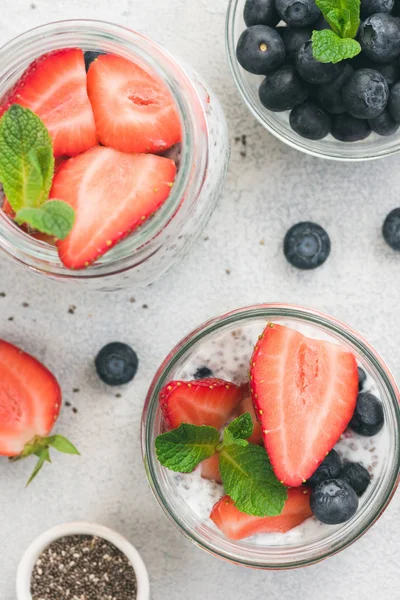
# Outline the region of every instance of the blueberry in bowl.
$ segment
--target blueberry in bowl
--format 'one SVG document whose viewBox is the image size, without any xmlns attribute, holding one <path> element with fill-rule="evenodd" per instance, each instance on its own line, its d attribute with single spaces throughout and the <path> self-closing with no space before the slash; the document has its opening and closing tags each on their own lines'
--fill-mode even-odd
<svg viewBox="0 0 400 600">
<path fill-rule="evenodd" d="M 273 0 L 229 0 L 226 28 L 228 55 L 235 81 L 247 106 L 262 125 L 282 141 L 299 150 L 320 157 L 345 161 L 355 161 L 375 159 L 400 152 L 400 74 L 400 20 L 397 16 L 397 3 L 390 0 L 343 0 L 340 4 L 346 16 L 348 3 L 356 7 L 355 18 L 347 21 L 341 30 L 328 10 L 336 0 Z M 260 30 L 253 32 L 254 27 L 266 28 L 269 34 L 261 28 L 264 39 L 259 38 Z M 273 34 L 278 33 L 282 46 Z"/>
</svg>

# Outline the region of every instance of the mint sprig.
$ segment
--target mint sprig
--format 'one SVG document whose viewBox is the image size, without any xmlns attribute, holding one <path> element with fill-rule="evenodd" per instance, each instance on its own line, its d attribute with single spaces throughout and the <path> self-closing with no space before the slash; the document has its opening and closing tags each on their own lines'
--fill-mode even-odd
<svg viewBox="0 0 400 600">
<path fill-rule="evenodd" d="M 157 457 L 161 464 L 171 470 L 185 473 L 193 471 L 201 462 L 218 452 L 220 474 L 225 491 L 232 499 L 240 511 L 257 516 L 276 516 L 281 513 L 287 497 L 287 489 L 277 479 L 272 469 L 267 453 L 263 447 L 248 443 L 247 439 L 253 433 L 253 425 L 250 413 L 245 413 L 230 423 L 224 430 L 220 442 L 220 432 L 215 428 L 207 426 L 197 426 L 183 423 L 178 428 L 158 436 L 155 442 Z"/>
<path fill-rule="evenodd" d="M 19 224 L 26 224 L 41 232 L 63 239 L 68 235 L 73 226 L 75 215 L 73 208 L 62 200 L 54 200 L 48 201 L 54 174 L 54 159 L 52 141 L 48 131 L 41 119 L 31 111 L 17 104 L 13 104 L 4 114 L 0 120 L 0 181 L 3 186 L 4 192 L 13 210 L 16 214 L 15 221 Z"/>
<path fill-rule="evenodd" d="M 325 63 L 336 63 L 355 56 L 361 52 L 361 45 L 354 39 L 357 34 L 360 23 L 360 0 L 316 0 L 316 3 L 331 28 L 319 31 L 313 31 L 312 36 L 312 46 L 314 58 L 320 62 Z"/>
</svg>

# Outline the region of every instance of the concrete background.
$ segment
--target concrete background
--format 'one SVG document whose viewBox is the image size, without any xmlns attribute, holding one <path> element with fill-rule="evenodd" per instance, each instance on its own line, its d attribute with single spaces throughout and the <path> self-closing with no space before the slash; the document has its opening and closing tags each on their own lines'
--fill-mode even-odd
<svg viewBox="0 0 400 600">
<path fill-rule="evenodd" d="M 14 583 L 17 564 L 28 543 L 45 529 L 68 520 L 94 520 L 122 531 L 138 548 L 149 568 L 153 600 L 251 599 L 296 600 L 305 596 L 310 600 L 343 600 L 377 596 L 380 600 L 399 599 L 399 550 L 400 494 L 396 496 L 384 516 L 355 546 L 315 567 L 289 572 L 257 572 L 228 565 L 194 547 L 169 524 L 149 491 L 141 461 L 139 442 L 139 424 L 144 396 L 156 368 L 169 349 L 186 333 L 209 317 L 243 305 L 268 301 L 284 301 L 314 306 L 352 324 L 377 347 L 400 378 L 400 338 L 399 295 L 400 257 L 386 247 L 379 232 L 385 215 L 400 203 L 400 156 L 374 163 L 349 165 L 326 162 L 303 155 L 278 142 L 255 122 L 241 101 L 229 73 L 224 47 L 224 23 L 227 0 L 155 0 L 146 3 L 139 0 L 33 0 L 3 0 L 0 21 L 1 43 L 33 26 L 64 18 L 95 18 L 114 21 L 145 32 L 194 65 L 209 81 L 222 101 L 229 123 L 232 142 L 232 161 L 225 191 L 204 235 L 172 273 L 150 288 L 103 295 L 70 291 L 31 275 L 4 256 L 0 256 L 0 295 L 1 336 L 33 353 L 53 370 L 62 384 L 64 396 L 79 412 L 65 406 L 56 429 L 71 438 L 83 453 L 81 458 L 57 456 L 30 488 L 23 488 L 31 469 L 30 460 L 11 466 L 5 458 L 0 463 L 0 600 L 15 600 Z M 282 254 L 282 239 L 289 226 L 307 218 L 322 224 L 331 235 L 332 253 L 327 263 L 315 272 L 301 273 L 288 266 Z M 131 386 L 122 390 L 120 399 L 99 383 L 93 369 L 93 357 L 106 342 L 123 340 L 133 345 L 140 359 L 140 371 Z M 234 140 L 245 134 L 247 146 Z"/>
</svg>

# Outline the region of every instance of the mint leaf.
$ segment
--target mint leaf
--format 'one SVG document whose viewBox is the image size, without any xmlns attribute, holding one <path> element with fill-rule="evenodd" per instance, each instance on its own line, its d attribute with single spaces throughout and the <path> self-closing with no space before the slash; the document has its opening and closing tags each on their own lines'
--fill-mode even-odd
<svg viewBox="0 0 400 600">
<path fill-rule="evenodd" d="M 59 434 L 47 438 L 48 444 L 60 452 L 68 454 L 81 455 L 77 449 L 68 439 L 61 435 L 57 435 Z"/>
<path fill-rule="evenodd" d="M 41 119 L 30 110 L 14 104 L 5 113 L 0 120 L 0 180 L 3 185 L 4 192 L 13 210 L 17 212 L 24 207 L 39 207 L 48 197 L 51 187 L 54 170 L 54 160 L 51 137 Z"/>
<path fill-rule="evenodd" d="M 160 435 L 156 438 L 155 443 L 157 457 L 161 464 L 171 470 L 184 473 L 193 471 L 199 463 L 213 455 L 220 441 L 220 435 L 218 430 L 213 427 L 205 426 L 197 426 L 190 424 L 182 423 L 179 427 L 175 429 Z"/>
<path fill-rule="evenodd" d="M 217 448 L 217 450 L 222 450 L 223 446 L 228 446 L 234 444 L 236 444 L 240 446 L 244 446 L 248 445 L 248 443 L 246 439 L 240 438 L 235 437 L 233 433 L 227 428 L 225 428 L 223 434 L 223 442 Z"/>
<path fill-rule="evenodd" d="M 324 17 L 332 28 L 340 37 L 347 38 L 353 38 L 356 36 L 360 23 L 360 0 L 316 0 L 316 4 L 323 14 Z"/>
<path fill-rule="evenodd" d="M 279 482 L 272 469 L 267 453 L 263 447 L 251 444 L 243 447 L 236 445 L 224 446 L 219 456 L 219 467 L 222 481 L 225 491 L 232 499 L 239 510 L 248 514 L 258 516 L 277 516 L 282 512 L 284 504 L 287 498 L 287 490 L 284 485 Z"/>
<path fill-rule="evenodd" d="M 356 40 L 348 38 L 341 38 L 331 30 L 323 30 L 319 31 L 313 31 L 312 38 L 312 43 L 313 55 L 315 59 L 322 63 L 336 63 L 342 60 L 352 58 L 361 52 L 361 46 Z"/>
<path fill-rule="evenodd" d="M 247 440 L 252 434 L 254 429 L 252 419 L 250 413 L 244 413 L 236 419 L 229 424 L 225 431 L 229 431 L 229 432 L 233 437 L 238 439 Z"/>
<path fill-rule="evenodd" d="M 60 200 L 49 200 L 38 208 L 32 208 L 28 207 L 20 209 L 16 214 L 15 221 L 19 224 L 27 224 L 33 228 L 41 232 L 55 237 L 60 240 L 65 239 L 70 232 L 73 226 L 75 218 L 75 213 L 73 208 L 68 204 Z"/>
</svg>

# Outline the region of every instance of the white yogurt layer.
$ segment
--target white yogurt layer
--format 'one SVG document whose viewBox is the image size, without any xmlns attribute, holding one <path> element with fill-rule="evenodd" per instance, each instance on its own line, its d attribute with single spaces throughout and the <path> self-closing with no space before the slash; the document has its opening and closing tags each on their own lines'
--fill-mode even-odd
<svg viewBox="0 0 400 600">
<path fill-rule="evenodd" d="M 199 367 L 209 367 L 215 376 L 240 385 L 248 381 L 249 362 L 256 342 L 265 327 L 266 322 L 260 319 L 247 325 L 226 330 L 218 335 L 214 334 L 197 348 L 193 349 L 190 357 L 182 367 L 174 373 L 174 379 L 191 380 Z M 168 473 L 182 498 L 190 510 L 201 520 L 206 522 L 211 528 L 215 527 L 209 516 L 213 506 L 224 494 L 222 485 L 202 478 L 200 465 L 193 473 L 185 474 Z M 344 462 L 351 461 L 360 463 L 371 473 L 372 479 L 379 476 L 387 449 L 387 440 L 384 427 L 376 436 L 370 437 L 361 436 L 349 430 L 345 431 L 335 448 Z M 243 543 L 264 546 L 297 544 L 302 541 L 316 539 L 332 528 L 311 517 L 297 527 L 286 533 L 260 534 L 247 539 Z M 276 320 L 280 323 L 296 329 L 308 337 L 335 341 L 332 337 L 315 327 L 290 321 Z M 364 365 L 360 365 L 367 372 L 367 379 L 363 391 L 370 391 L 379 397 L 379 390 Z M 360 506 L 367 500 L 368 492 L 360 499 Z"/>
</svg>

